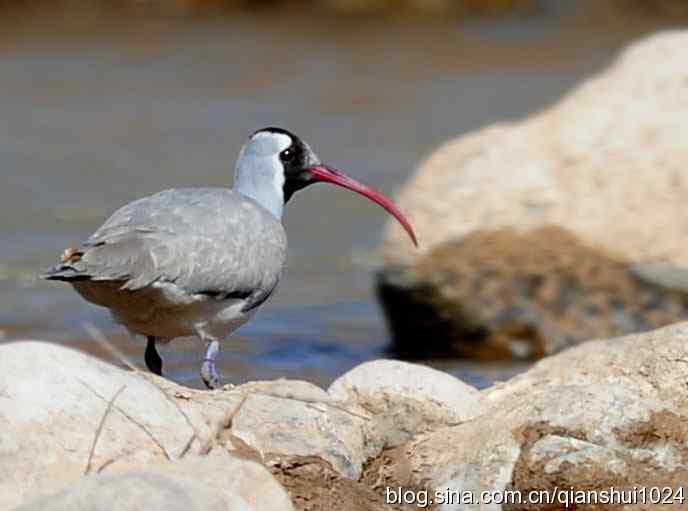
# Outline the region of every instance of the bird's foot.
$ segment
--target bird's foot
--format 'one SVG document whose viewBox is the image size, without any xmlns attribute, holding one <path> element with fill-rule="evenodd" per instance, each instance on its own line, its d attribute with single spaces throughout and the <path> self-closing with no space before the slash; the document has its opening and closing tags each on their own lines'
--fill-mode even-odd
<svg viewBox="0 0 688 511">
<path fill-rule="evenodd" d="M 220 378 L 216 366 L 216 360 L 219 349 L 219 342 L 215 340 L 208 342 L 208 348 L 201 369 L 201 377 L 206 387 L 212 390 L 220 387 Z"/>
<path fill-rule="evenodd" d="M 201 377 L 204 383 L 208 389 L 217 389 L 220 385 L 220 380 L 219 375 L 216 368 L 216 364 L 214 360 L 208 359 L 204 359 L 204 361 L 201 370 Z"/>
</svg>

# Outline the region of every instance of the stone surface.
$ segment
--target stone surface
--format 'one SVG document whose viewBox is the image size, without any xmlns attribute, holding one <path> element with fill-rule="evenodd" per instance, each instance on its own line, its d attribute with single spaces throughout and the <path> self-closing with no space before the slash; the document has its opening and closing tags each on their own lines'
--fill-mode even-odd
<svg viewBox="0 0 688 511">
<path fill-rule="evenodd" d="M 197 511 L 250 511 L 269 510 L 292 511 L 293 507 L 287 493 L 265 467 L 254 461 L 238 458 L 222 450 L 217 449 L 205 456 L 190 456 L 179 462 L 169 463 L 112 474 L 86 476 L 74 485 L 59 493 L 43 498 L 19 508 L 23 511 L 41 510 L 52 511 L 127 511 L 135 509 Z"/>
<path fill-rule="evenodd" d="M 413 248 L 396 225 L 389 223 L 382 250 L 388 266 L 381 279 L 382 291 L 394 294 L 392 305 L 384 294 L 387 309 L 414 293 L 434 294 L 444 281 L 453 279 L 472 280 L 479 267 L 464 268 L 471 273 L 437 270 L 417 276 L 419 265 L 426 268 L 437 260 L 437 253 L 473 236 L 507 229 L 516 236 L 553 225 L 568 233 L 579 247 L 602 258 L 600 264 L 624 263 L 624 280 L 640 279 L 661 287 L 688 291 L 688 251 L 685 246 L 688 218 L 683 212 L 688 191 L 688 146 L 683 135 L 688 129 L 688 54 L 688 31 L 679 30 L 655 35 L 628 47 L 610 67 L 580 85 L 556 104 L 520 122 L 494 125 L 444 144 L 425 161 L 400 193 L 399 206 L 411 219 L 420 241 L 420 251 Z M 447 314 L 465 314 L 462 325 L 474 328 L 463 335 L 467 350 L 472 356 L 481 350 L 485 329 L 509 321 L 514 314 L 522 318 L 505 343 L 495 335 L 488 356 L 500 350 L 506 355 L 539 356 L 552 351 L 549 346 L 567 345 L 571 329 L 549 324 L 535 332 L 528 332 L 527 316 L 537 322 L 549 312 L 540 308 L 510 311 L 503 306 L 486 320 L 489 309 L 476 314 L 485 293 L 479 286 L 475 302 L 463 289 L 457 297 L 441 296 L 456 309 L 437 311 L 428 320 L 428 328 L 438 327 L 435 337 L 447 336 L 456 325 L 441 325 Z M 620 315 L 606 310 L 601 322 L 586 316 L 586 337 L 616 335 L 630 331 L 626 328 L 606 328 L 613 323 L 629 324 L 631 332 L 657 326 L 649 309 L 636 322 L 623 307 Z M 420 315 L 434 310 L 434 303 L 423 303 L 415 309 Z M 682 311 L 677 311 L 658 324 L 673 322 Z M 517 288 L 513 292 L 528 303 L 525 291 Z M 389 316 L 393 323 L 405 313 L 399 310 Z M 616 297 L 611 289 L 605 298 L 610 302 Z M 409 330 L 392 324 L 396 331 Z M 526 342 L 513 341 L 521 335 Z M 508 296 L 499 301 L 505 306 Z"/>
<path fill-rule="evenodd" d="M 482 404 L 478 416 L 465 423 L 418 436 L 405 445 L 386 453 L 387 461 L 379 465 L 378 478 L 418 487 L 501 491 L 507 488 L 520 490 L 566 488 L 585 489 L 626 488 L 634 486 L 679 486 L 688 478 L 688 399 L 685 388 L 688 377 L 688 323 L 682 323 L 651 332 L 603 341 L 593 341 L 541 361 L 528 372 L 482 392 Z M 442 510 L 473 509 L 447 505 Z M 546 506 L 532 506 L 527 509 L 546 509 Z M 497 505 L 481 509 L 500 509 Z"/>
<path fill-rule="evenodd" d="M 456 424 L 471 418 L 478 408 L 479 394 L 477 390 L 448 374 L 425 366 L 392 360 L 376 360 L 359 365 L 332 382 L 328 392 L 336 400 L 360 407 L 361 413 L 369 414 L 370 420 L 364 424 L 367 441 L 366 458 L 375 457 L 382 449 L 392 447 L 408 440 L 417 434 L 451 424 Z"/>
<path fill-rule="evenodd" d="M 333 399 L 340 401 L 355 401 L 367 408 L 377 405 L 378 400 L 384 405 L 389 405 L 392 400 L 404 399 L 427 402 L 440 408 L 446 413 L 448 421 L 458 422 L 470 418 L 473 414 L 479 392 L 475 388 L 448 374 L 426 366 L 399 361 L 382 359 L 363 363 L 349 371 L 337 379 L 330 385 L 328 392 Z"/>
<path fill-rule="evenodd" d="M 688 56 L 684 50 L 688 42 L 688 30 L 659 33 L 632 45 L 606 70 L 582 84 L 553 106 L 521 122 L 492 126 L 449 142 L 432 154 L 403 189 L 399 198 L 400 209 L 411 218 L 421 243 L 420 250 L 415 250 L 393 222 L 389 224 L 384 251 L 391 262 L 403 262 L 429 251 L 440 243 L 461 238 L 474 230 L 513 227 L 524 230 L 546 225 L 562 226 L 580 238 L 584 243 L 633 262 L 662 259 L 688 268 L 688 253 L 684 250 L 688 219 L 682 212 L 688 189 L 688 177 L 684 171 L 688 158 L 684 134 L 688 128 Z"/>
<path fill-rule="evenodd" d="M 217 493 L 197 482 L 141 471 L 133 471 L 120 474 L 88 477 L 61 493 L 43 498 L 29 504 L 19 507 L 16 511 L 129 511 L 135 509 L 163 509 L 171 511 L 225 511 L 230 502 L 224 501 Z M 237 498 L 231 502 L 231 509 L 238 511 L 250 511 L 248 505 Z"/>
<path fill-rule="evenodd" d="M 0 346 L 0 508 L 29 510 L 230 509 L 253 511 L 265 509 L 407 511 L 415 506 L 386 504 L 386 489 L 426 490 L 523 491 L 571 487 L 582 490 L 679 485 L 688 480 L 688 399 L 688 322 L 658 330 L 616 339 L 592 341 L 541 361 L 526 373 L 479 392 L 447 375 L 423 366 L 384 360 L 363 364 L 335 381 L 328 392 L 301 381 L 256 382 L 210 392 L 186 389 L 156 377 L 119 369 L 67 348 L 34 341 L 18 342 Z M 447 505 L 435 507 L 444 511 L 466 509 Z M 200 441 L 189 442 L 195 429 Z"/>
<path fill-rule="evenodd" d="M 3 432 L 0 438 L 0 508 L 6 509 L 18 504 L 28 495 L 54 493 L 89 470 L 96 471 L 107 464 L 109 470 L 163 461 L 179 454 L 193 433 L 179 412 L 151 381 L 155 379 L 162 387 L 173 391 L 174 384 L 149 376 L 144 378 L 94 359 L 82 353 L 52 344 L 37 342 L 16 342 L 0 346 L 0 422 Z M 206 411 L 200 408 L 186 410 L 191 419 L 204 434 L 209 434 L 208 420 L 222 413 L 219 409 Z M 102 428 L 99 441 L 89 459 L 95 435 L 108 403 L 121 390 Z M 184 389 L 185 395 L 194 395 L 194 391 Z"/>
<path fill-rule="evenodd" d="M 392 330 L 396 355 L 405 358 L 437 357 L 450 355 L 481 359 L 535 359 L 595 337 L 610 337 L 657 328 L 688 317 L 688 301 L 684 292 L 657 285 L 660 269 L 652 268 L 654 278 L 640 278 L 633 267 L 598 250 L 583 246 L 574 236 L 558 227 L 543 227 L 524 233 L 517 233 L 510 229 L 471 232 L 460 241 L 441 245 L 414 263 L 413 267 L 384 272 L 378 282 L 378 290 Z"/>
<path fill-rule="evenodd" d="M 466 420 L 478 409 L 478 391 L 450 376 L 426 367 L 391 361 L 381 361 L 363 365 L 346 374 L 327 392 L 307 382 L 283 380 L 248 383 L 212 391 L 191 390 L 150 374 L 123 370 L 75 350 L 40 341 L 19 341 L 0 345 L 0 499 L 0 510 L 39 502 L 76 509 L 119 509 L 108 496 L 122 492 L 130 495 L 120 508 L 158 508 L 168 501 L 184 502 L 203 492 L 207 497 L 197 502 L 208 508 L 236 500 L 251 510 L 264 508 L 266 498 L 279 504 L 280 487 L 266 469 L 270 469 L 295 491 L 318 480 L 327 487 L 336 480 L 344 502 L 361 501 L 375 507 L 381 496 L 370 489 L 363 476 L 366 464 L 384 449 L 404 443 L 417 434 Z M 329 509 L 325 493 L 317 492 L 320 509 Z M 141 485 L 128 491 L 139 477 Z"/>
<path fill-rule="evenodd" d="M 364 460 L 362 423 L 369 420 L 356 412 L 350 413 L 335 404 L 325 391 L 305 382 L 292 381 L 260 382 L 208 392 L 188 389 L 149 374 L 126 371 L 79 352 L 53 344 L 34 341 L 23 341 L 0 345 L 0 424 L 4 433 L 0 436 L 0 509 L 9 509 L 31 498 L 56 493 L 88 473 L 113 473 L 176 460 L 184 455 L 223 449 L 269 464 L 273 460 L 304 455 L 320 456 L 346 477 L 358 478 Z M 108 403 L 114 398 L 113 404 L 108 412 Z"/>
<path fill-rule="evenodd" d="M 259 452 L 266 463 L 272 464 L 293 456 L 318 456 L 328 462 L 341 474 L 350 479 L 359 479 L 365 458 L 363 447 L 365 439 L 363 425 L 368 419 L 360 414 L 348 411 L 332 403 L 322 389 L 316 389 L 326 397 L 319 401 L 314 400 L 304 401 L 292 398 L 280 398 L 267 394 L 250 394 L 232 421 L 232 434 Z"/>
</svg>

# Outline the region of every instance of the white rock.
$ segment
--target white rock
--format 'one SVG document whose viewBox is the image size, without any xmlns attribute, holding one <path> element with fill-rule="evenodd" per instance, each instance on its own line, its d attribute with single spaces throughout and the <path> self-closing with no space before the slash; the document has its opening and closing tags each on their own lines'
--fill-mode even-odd
<svg viewBox="0 0 688 511">
<path fill-rule="evenodd" d="M 169 511 L 225 511 L 230 503 L 222 499 L 219 494 L 195 481 L 141 471 L 132 471 L 119 474 L 86 477 L 75 485 L 61 492 L 17 508 L 16 511 L 129 511 L 137 509 L 157 509 Z M 233 511 L 250 511 L 248 505 L 237 497 L 231 503 Z"/>
<path fill-rule="evenodd" d="M 35 341 L 23 341 L 0 345 L 0 423 L 4 432 L 0 437 L 0 509 L 10 509 L 32 498 L 53 494 L 80 479 L 88 471 L 121 472 L 177 459 L 186 449 L 189 454 L 223 447 L 238 453 L 247 453 L 267 463 L 276 458 L 305 455 L 322 457 L 346 477 L 357 478 L 365 461 L 363 423 L 367 418 L 330 404 L 331 399 L 325 391 L 305 382 L 258 382 L 211 392 L 188 389 L 149 374 L 122 370 L 80 352 L 57 345 Z M 94 439 L 102 420 L 102 427 L 94 448 Z M 108 402 L 115 396 L 115 401 L 107 415 Z"/>
<path fill-rule="evenodd" d="M 575 235 L 587 245 L 633 263 L 664 261 L 676 267 L 688 268 L 688 252 L 685 247 L 688 217 L 685 213 L 685 201 L 688 196 L 688 146 L 685 135 L 688 130 L 688 52 L 688 30 L 672 30 L 645 39 L 625 50 L 610 68 L 580 85 L 555 105 L 521 122 L 497 124 L 444 144 L 425 161 L 400 194 L 399 206 L 410 217 L 421 242 L 419 251 L 412 247 L 401 228 L 390 221 L 383 250 L 389 263 L 407 262 L 448 240 L 459 239 L 472 231 L 509 227 L 523 231 L 547 225 L 559 225 Z"/>
<path fill-rule="evenodd" d="M 393 447 L 408 441 L 418 434 L 465 421 L 477 413 L 480 394 L 477 390 L 450 375 L 425 366 L 392 360 L 378 360 L 361 364 L 334 381 L 328 391 L 332 398 L 350 406 L 357 406 L 361 413 L 371 418 L 363 424 L 365 438 L 363 456 L 366 460 L 377 456 L 383 449 Z"/>
<path fill-rule="evenodd" d="M 54 492 L 85 473 L 96 431 L 111 398 L 121 391 L 105 421 L 98 443 L 94 449 L 90 465 L 94 471 L 108 462 L 110 468 L 133 466 L 164 460 L 179 453 L 193 433 L 173 404 L 164 398 L 159 389 L 148 380 L 134 373 L 122 370 L 74 350 L 47 343 L 27 341 L 0 345 L 0 422 L 4 431 L 0 438 L 0 508 L 6 509 L 21 502 L 25 496 Z M 204 418 L 194 410 L 187 411 L 201 430 L 208 431 Z M 168 384 L 158 379 L 164 387 Z"/>
<path fill-rule="evenodd" d="M 384 400 L 387 404 L 400 400 L 410 400 L 436 407 L 444 412 L 448 423 L 464 421 L 475 415 L 480 394 L 475 388 L 444 372 L 423 365 L 393 360 L 376 360 L 358 365 L 334 381 L 328 389 L 330 396 L 336 400 L 357 402 L 367 408 Z"/>
<path fill-rule="evenodd" d="M 651 332 L 602 341 L 593 341 L 542 360 L 529 371 L 483 392 L 480 414 L 467 422 L 420 435 L 390 454 L 388 478 L 406 480 L 408 484 L 439 488 L 502 491 L 512 486 L 518 490 L 576 487 L 597 488 L 645 485 L 676 486 L 688 478 L 688 450 L 684 439 L 688 436 L 688 396 L 684 390 L 688 377 L 688 323 L 682 323 Z M 449 505 L 440 508 L 444 511 L 464 508 Z"/>
<path fill-rule="evenodd" d="M 363 450 L 364 437 L 362 426 L 365 421 L 359 414 L 353 414 L 323 403 L 280 398 L 264 394 L 250 394 L 232 423 L 232 433 L 248 445 L 257 450 L 265 461 L 270 463 L 292 456 L 318 456 L 327 461 L 341 474 L 352 479 L 359 479 L 365 458 Z"/>
<path fill-rule="evenodd" d="M 293 507 L 287 494 L 265 467 L 253 461 L 237 458 L 220 449 L 216 449 L 206 456 L 190 456 L 181 462 L 164 464 L 115 474 L 87 476 L 74 485 L 59 493 L 22 506 L 19 511 L 128 511 L 136 509 L 195 511 L 293 511 Z"/>
</svg>

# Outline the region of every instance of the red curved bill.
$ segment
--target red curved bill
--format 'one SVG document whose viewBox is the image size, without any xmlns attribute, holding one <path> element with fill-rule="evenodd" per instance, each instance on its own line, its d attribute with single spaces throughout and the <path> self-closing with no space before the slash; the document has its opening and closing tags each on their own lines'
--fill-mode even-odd
<svg viewBox="0 0 688 511">
<path fill-rule="evenodd" d="M 416 247 L 418 246 L 417 238 L 410 223 L 406 217 L 401 213 L 392 200 L 388 198 L 381 193 L 353 179 L 341 172 L 331 167 L 324 165 L 318 165 L 308 168 L 308 170 L 315 181 L 326 182 L 337 185 L 355 192 L 366 197 L 381 206 L 399 222 L 410 237 Z"/>
</svg>

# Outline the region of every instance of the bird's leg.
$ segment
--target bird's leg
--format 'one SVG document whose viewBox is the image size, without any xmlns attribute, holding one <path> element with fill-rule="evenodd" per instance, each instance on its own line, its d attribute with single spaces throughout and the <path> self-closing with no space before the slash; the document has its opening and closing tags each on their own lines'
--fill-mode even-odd
<svg viewBox="0 0 688 511">
<path fill-rule="evenodd" d="M 152 336 L 147 336 L 147 344 L 145 352 L 145 362 L 148 369 L 153 373 L 162 376 L 162 367 L 163 363 L 162 359 L 158 353 L 156 347 L 156 338 Z"/>
<path fill-rule="evenodd" d="M 207 344 L 207 349 L 201 370 L 201 376 L 206 386 L 210 389 L 214 389 L 220 387 L 220 379 L 216 367 L 216 360 L 219 350 L 219 341 L 211 338 L 209 339 L 205 339 Z"/>
</svg>

